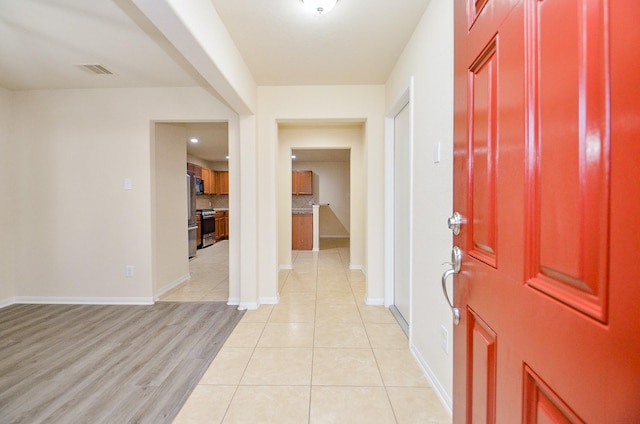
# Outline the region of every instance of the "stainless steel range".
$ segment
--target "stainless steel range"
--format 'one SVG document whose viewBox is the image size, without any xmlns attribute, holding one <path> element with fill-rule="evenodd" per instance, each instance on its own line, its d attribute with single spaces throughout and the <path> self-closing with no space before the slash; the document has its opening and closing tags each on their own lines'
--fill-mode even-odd
<svg viewBox="0 0 640 424">
<path fill-rule="evenodd" d="M 202 246 L 203 248 L 211 245 L 215 243 L 215 211 L 212 209 L 201 209 L 201 222 Z"/>
</svg>

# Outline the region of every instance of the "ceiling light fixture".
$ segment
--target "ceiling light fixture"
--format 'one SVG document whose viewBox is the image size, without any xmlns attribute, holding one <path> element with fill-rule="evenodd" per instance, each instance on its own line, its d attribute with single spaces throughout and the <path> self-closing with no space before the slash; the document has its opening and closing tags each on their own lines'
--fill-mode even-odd
<svg viewBox="0 0 640 424">
<path fill-rule="evenodd" d="M 292 154 L 291 157 L 291 159 L 296 159 L 296 155 Z"/>
<path fill-rule="evenodd" d="M 331 11 L 335 6 L 338 0 L 302 0 L 305 6 L 313 13 L 321 14 L 325 14 Z"/>
<path fill-rule="evenodd" d="M 192 138 L 189 140 L 193 143 L 198 143 L 199 140 L 196 138 Z"/>
</svg>

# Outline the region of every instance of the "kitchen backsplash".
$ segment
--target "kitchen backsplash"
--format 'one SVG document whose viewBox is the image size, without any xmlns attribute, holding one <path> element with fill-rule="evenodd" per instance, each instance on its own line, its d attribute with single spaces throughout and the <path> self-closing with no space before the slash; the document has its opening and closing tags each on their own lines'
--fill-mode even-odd
<svg viewBox="0 0 640 424">
<path fill-rule="evenodd" d="M 311 207 L 315 200 L 313 195 L 292 195 L 292 208 L 302 208 Z"/>
<path fill-rule="evenodd" d="M 200 195 L 196 197 L 196 209 L 205 209 L 228 208 L 229 202 L 229 195 Z"/>
</svg>

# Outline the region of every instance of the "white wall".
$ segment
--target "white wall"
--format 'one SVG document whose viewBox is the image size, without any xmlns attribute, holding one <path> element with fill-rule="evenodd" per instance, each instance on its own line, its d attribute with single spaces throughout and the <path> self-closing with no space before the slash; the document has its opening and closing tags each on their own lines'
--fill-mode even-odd
<svg viewBox="0 0 640 424">
<path fill-rule="evenodd" d="M 286 167 L 285 173 L 290 171 L 290 158 L 284 158 L 279 155 L 278 125 L 290 122 L 313 124 L 319 121 L 339 121 L 343 123 L 364 123 L 362 151 L 363 157 L 361 174 L 365 182 L 364 190 L 355 190 L 352 185 L 352 205 L 358 203 L 365 206 L 365 213 L 362 220 L 351 221 L 351 251 L 358 254 L 351 257 L 352 264 L 362 267 L 367 275 L 367 302 L 382 304 L 384 299 L 383 262 L 384 253 L 382 228 L 384 223 L 384 177 L 382 172 L 384 163 L 384 86 L 290 86 L 286 87 L 258 87 L 257 133 L 258 137 L 258 202 L 261 211 L 258 216 L 259 242 L 258 272 L 260 297 L 277 297 L 277 273 L 282 260 L 279 256 L 279 233 L 286 230 L 278 217 L 280 213 L 290 214 L 290 184 L 283 184 L 278 179 L 278 168 Z M 352 177 L 359 172 L 351 168 Z M 288 199 L 288 207 L 280 199 Z M 282 190 L 286 193 L 283 197 L 279 194 Z"/>
<path fill-rule="evenodd" d="M 16 228 L 16 210 L 13 206 L 15 202 L 15 195 L 16 171 L 13 151 L 14 139 L 10 131 L 11 113 L 11 92 L 0 88 L 0 307 L 10 303 L 15 295 L 15 259 L 14 255 Z"/>
<path fill-rule="evenodd" d="M 230 120 L 230 137 L 236 141 L 238 117 L 205 90 L 198 88 L 143 89 L 46 90 L 13 93 L 14 118 L 12 135 L 17 144 L 13 158 L 20 168 L 16 176 L 16 205 L 19 209 L 14 225 L 21 229 L 16 244 L 16 293 L 19 301 L 81 301 L 138 303 L 151 302 L 153 294 L 152 270 L 155 266 L 152 259 L 152 217 L 156 215 L 152 198 L 152 121 L 185 121 Z M 135 277 L 125 278 L 126 264 L 135 266 Z M 123 190 L 124 178 L 132 178 L 133 190 Z"/>
<path fill-rule="evenodd" d="M 186 175 L 186 145 L 187 133 L 185 127 L 169 124 L 159 123 L 154 126 L 155 143 L 152 143 L 152 171 L 155 176 L 152 193 L 155 205 L 154 228 L 154 256 L 155 270 L 153 291 L 155 297 L 189 278 L 189 270 L 187 228 L 188 213 Z"/>
<path fill-rule="evenodd" d="M 451 408 L 452 388 L 452 356 L 440 348 L 440 330 L 443 326 L 452 336 L 452 324 L 451 313 L 444 299 L 440 286 L 440 277 L 447 267 L 441 263 L 449 260 L 452 243 L 451 233 L 446 226 L 446 218 L 452 214 L 453 126 L 453 6 L 450 0 L 432 0 L 415 32 L 396 65 L 387 83 L 386 99 L 388 111 L 408 87 L 411 76 L 415 76 L 414 99 L 414 146 L 413 235 L 413 308 L 412 349 L 434 381 L 436 387 L 446 404 Z M 438 142 L 442 144 L 442 158 L 440 163 L 433 163 L 433 145 Z"/>
</svg>

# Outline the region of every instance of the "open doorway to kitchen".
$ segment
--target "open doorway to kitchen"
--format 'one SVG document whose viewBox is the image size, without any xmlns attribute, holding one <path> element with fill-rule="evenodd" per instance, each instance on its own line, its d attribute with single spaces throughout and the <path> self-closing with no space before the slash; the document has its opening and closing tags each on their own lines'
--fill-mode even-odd
<svg viewBox="0 0 640 424">
<path fill-rule="evenodd" d="M 281 270 L 291 269 L 294 257 L 300 250 L 293 249 L 293 235 L 292 231 L 294 207 L 298 210 L 308 208 L 315 203 L 319 204 L 319 250 L 324 240 L 329 243 L 332 239 L 339 238 L 348 242 L 348 267 L 355 272 L 362 272 L 364 267 L 366 246 L 365 233 L 365 174 L 363 156 L 364 122 L 308 121 L 288 121 L 278 123 L 278 140 L 279 146 L 278 163 L 278 261 Z M 312 194 L 293 195 L 293 171 L 311 171 L 312 181 Z M 291 155 L 295 154 L 296 158 L 292 160 Z"/>
<path fill-rule="evenodd" d="M 329 239 L 349 239 L 350 231 L 350 161 L 351 153 L 350 149 L 330 149 L 292 149 L 291 154 L 292 182 L 291 186 L 292 220 L 292 251 L 319 251 Z"/>
<path fill-rule="evenodd" d="M 155 124 L 155 201 L 156 205 L 155 224 L 156 241 L 154 245 L 155 290 L 160 301 L 229 301 L 229 236 L 229 186 L 228 182 L 229 138 L 229 122 L 164 122 Z M 186 176 L 187 184 L 183 184 Z"/>
</svg>

